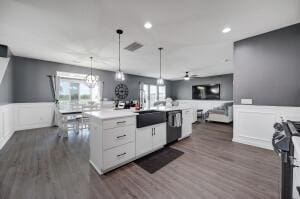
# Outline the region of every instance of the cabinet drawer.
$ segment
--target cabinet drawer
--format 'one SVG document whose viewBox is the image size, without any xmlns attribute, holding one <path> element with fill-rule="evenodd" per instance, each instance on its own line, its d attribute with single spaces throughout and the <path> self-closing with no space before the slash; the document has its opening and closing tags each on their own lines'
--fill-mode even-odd
<svg viewBox="0 0 300 199">
<path fill-rule="evenodd" d="M 133 125 L 128 126 L 123 127 L 108 129 L 104 130 L 103 135 L 103 149 L 105 150 L 128 143 L 134 141 L 135 126 Z"/>
<path fill-rule="evenodd" d="M 130 125 L 135 125 L 135 122 L 136 118 L 134 117 L 125 117 L 121 118 L 118 118 L 106 120 L 103 121 L 103 129 L 108 129 L 120 127 Z"/>
<path fill-rule="evenodd" d="M 108 169 L 117 165 L 125 162 L 135 157 L 135 146 L 134 142 L 132 142 L 121 146 L 110 149 L 111 150 L 104 151 L 103 162 L 103 168 L 104 170 Z"/>
</svg>

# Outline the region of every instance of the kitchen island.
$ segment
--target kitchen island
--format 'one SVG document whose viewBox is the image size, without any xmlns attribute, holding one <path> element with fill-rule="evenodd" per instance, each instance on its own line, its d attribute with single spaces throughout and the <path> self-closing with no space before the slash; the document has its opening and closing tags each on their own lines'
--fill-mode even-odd
<svg viewBox="0 0 300 199">
<path fill-rule="evenodd" d="M 89 117 L 90 143 L 90 163 L 100 175 L 135 160 L 136 159 L 162 148 L 167 142 L 167 126 L 166 119 L 158 121 L 156 123 L 141 127 L 137 127 L 137 119 L 139 114 L 143 114 L 145 110 L 135 112 L 134 110 L 120 110 L 104 109 L 104 110 L 92 112 L 88 112 L 87 115 Z M 173 107 L 169 108 L 161 107 L 154 111 L 164 114 L 168 111 L 177 110 L 182 110 L 182 134 L 181 139 L 190 135 L 192 131 L 192 111 L 187 107 Z"/>
</svg>

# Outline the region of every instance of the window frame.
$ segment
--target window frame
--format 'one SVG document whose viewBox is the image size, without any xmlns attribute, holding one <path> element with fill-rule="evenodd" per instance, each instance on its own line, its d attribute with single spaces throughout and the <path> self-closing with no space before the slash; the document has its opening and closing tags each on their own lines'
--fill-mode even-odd
<svg viewBox="0 0 300 199">
<path fill-rule="evenodd" d="M 156 88 L 156 97 L 155 102 L 159 101 L 160 100 L 162 101 L 162 99 L 160 99 L 160 98 L 159 87 L 163 87 L 164 89 L 164 99 L 166 99 L 166 85 L 160 85 L 150 84 L 146 84 L 144 83 L 143 89 L 144 95 L 143 100 L 145 100 L 147 101 L 143 103 L 147 105 L 146 109 L 147 108 L 153 108 L 151 107 L 150 98 L 150 90 L 151 86 L 155 86 Z M 145 91 L 145 86 L 147 87 L 147 91 Z M 145 94 L 146 92 L 147 94 L 147 95 Z"/>
<path fill-rule="evenodd" d="M 81 88 L 80 88 L 83 83 L 86 87 L 85 80 L 86 75 L 85 74 L 73 73 L 63 72 L 57 71 L 57 75 L 58 95 L 58 101 L 59 99 L 60 103 L 73 104 L 85 104 L 91 101 L 93 101 L 97 103 L 100 103 L 102 99 L 103 86 L 103 82 L 101 81 L 99 81 L 99 83 L 96 89 L 98 90 L 96 95 L 94 95 L 92 94 L 96 91 L 92 91 L 96 88 L 91 88 L 87 87 L 89 91 L 89 99 L 82 100 L 80 92 Z M 62 80 L 65 82 L 69 82 L 68 100 L 61 100 L 61 84 Z M 71 93 L 71 89 L 70 87 L 72 83 L 78 83 L 78 99 L 76 100 L 72 100 Z"/>
</svg>

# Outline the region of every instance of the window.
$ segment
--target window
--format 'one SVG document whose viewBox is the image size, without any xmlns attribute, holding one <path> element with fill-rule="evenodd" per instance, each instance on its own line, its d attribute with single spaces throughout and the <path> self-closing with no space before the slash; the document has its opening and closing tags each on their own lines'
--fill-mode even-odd
<svg viewBox="0 0 300 199">
<path fill-rule="evenodd" d="M 143 91 L 144 94 L 143 99 L 144 103 L 144 107 L 149 108 L 149 99 L 148 101 L 149 97 L 149 85 L 145 84 L 143 85 L 143 89 L 144 93 Z"/>
<path fill-rule="evenodd" d="M 61 105 L 76 104 L 86 104 L 91 101 L 98 102 L 100 102 L 101 98 L 101 90 L 102 84 L 101 82 L 93 88 L 92 89 L 87 86 L 85 80 L 85 75 L 79 74 L 77 76 L 73 73 L 71 73 L 68 77 L 68 73 L 62 72 L 57 72 L 59 81 L 58 80 L 59 88 L 59 100 Z"/>
<path fill-rule="evenodd" d="M 149 98 L 150 96 L 150 102 L 149 100 L 150 106 L 150 108 L 154 108 L 154 104 L 157 100 L 157 86 L 155 85 L 150 85 L 150 94 Z"/>
<path fill-rule="evenodd" d="M 155 108 L 154 103 L 157 101 L 161 101 L 165 100 L 166 96 L 166 87 L 164 86 L 160 86 L 154 85 L 144 84 L 143 88 L 144 94 L 144 107 L 147 108 Z"/>
<path fill-rule="evenodd" d="M 158 86 L 158 100 L 161 101 L 165 100 L 166 98 L 166 87 L 164 86 Z"/>
</svg>

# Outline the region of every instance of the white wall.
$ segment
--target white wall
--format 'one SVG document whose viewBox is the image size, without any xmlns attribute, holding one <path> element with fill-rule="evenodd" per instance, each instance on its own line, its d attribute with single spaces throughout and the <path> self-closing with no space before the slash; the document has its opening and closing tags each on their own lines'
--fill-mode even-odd
<svg viewBox="0 0 300 199">
<path fill-rule="evenodd" d="M 46 127 L 52 126 L 54 111 L 54 103 L 14 103 L 12 104 L 0 105 L 0 150 L 13 134 L 15 131 L 29 129 L 37 128 Z"/>
<path fill-rule="evenodd" d="M 269 106 L 243 105 L 234 105 L 234 122 L 233 137 L 233 141 L 241 143 L 255 146 L 268 149 L 272 149 L 272 143 L 271 145 L 272 136 L 274 132 L 273 126 L 275 122 L 281 122 L 281 116 L 286 120 L 293 120 L 300 121 L 300 107 Z"/>
</svg>

